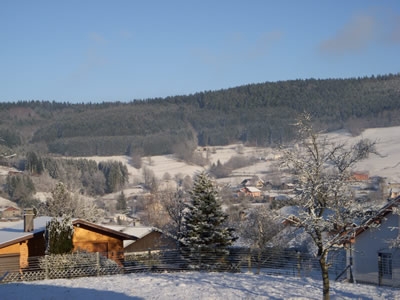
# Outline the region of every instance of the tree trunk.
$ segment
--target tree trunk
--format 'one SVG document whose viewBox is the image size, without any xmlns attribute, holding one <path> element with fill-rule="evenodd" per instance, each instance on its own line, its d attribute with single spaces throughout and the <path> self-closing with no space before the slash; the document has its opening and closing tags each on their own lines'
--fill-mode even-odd
<svg viewBox="0 0 400 300">
<path fill-rule="evenodd" d="M 260 274 L 261 264 L 261 251 L 259 248 L 257 251 L 257 269 L 256 274 L 258 275 Z"/>
<path fill-rule="evenodd" d="M 319 261 L 321 269 L 322 278 L 323 282 L 323 298 L 324 300 L 328 300 L 330 299 L 330 295 L 329 290 L 330 292 L 330 286 L 328 269 L 328 265 L 326 260 L 328 252 L 324 251 L 323 251 L 320 257 Z"/>
</svg>

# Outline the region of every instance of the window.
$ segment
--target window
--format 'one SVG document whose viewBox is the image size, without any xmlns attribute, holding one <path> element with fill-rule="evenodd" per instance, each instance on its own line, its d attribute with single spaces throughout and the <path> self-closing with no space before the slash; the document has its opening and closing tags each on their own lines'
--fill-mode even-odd
<svg viewBox="0 0 400 300">
<path fill-rule="evenodd" d="M 378 256 L 379 262 L 379 274 L 381 278 L 392 279 L 392 254 L 388 253 L 379 253 L 379 258 Z"/>
</svg>

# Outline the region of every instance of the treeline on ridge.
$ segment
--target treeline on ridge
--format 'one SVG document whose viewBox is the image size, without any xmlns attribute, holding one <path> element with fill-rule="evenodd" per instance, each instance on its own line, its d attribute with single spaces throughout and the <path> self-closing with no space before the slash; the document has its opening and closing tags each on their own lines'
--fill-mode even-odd
<svg viewBox="0 0 400 300">
<path fill-rule="evenodd" d="M 177 148 L 186 147 L 224 145 L 239 142 L 250 145 L 269 146 L 289 141 L 294 137 L 293 121 L 298 114 L 305 111 L 310 112 L 319 127 L 324 130 L 348 129 L 355 134 L 368 127 L 384 127 L 400 125 L 400 75 L 391 75 L 346 79 L 316 79 L 284 81 L 272 83 L 251 84 L 225 90 L 202 92 L 189 95 L 137 101 L 126 103 L 73 104 L 42 101 L 27 101 L 0 104 L 0 132 L 3 136 L 3 146 L 12 147 L 27 147 L 36 151 L 72 156 L 131 154 L 153 155 L 173 153 Z"/>
</svg>

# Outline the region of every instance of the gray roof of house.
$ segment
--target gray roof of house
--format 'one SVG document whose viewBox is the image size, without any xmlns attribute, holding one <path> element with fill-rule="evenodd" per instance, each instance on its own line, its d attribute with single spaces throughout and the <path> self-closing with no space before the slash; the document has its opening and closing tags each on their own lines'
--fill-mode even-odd
<svg viewBox="0 0 400 300">
<path fill-rule="evenodd" d="M 34 235 L 45 231 L 46 225 L 52 218 L 50 217 L 38 217 L 34 219 L 34 230 L 30 232 L 24 232 L 24 224 L 23 220 L 10 224 L 12 226 L 1 228 L 0 231 L 0 248 L 2 248 L 18 242 L 32 238 Z"/>
<path fill-rule="evenodd" d="M 160 231 L 152 227 L 146 226 L 129 226 L 109 225 L 101 225 L 103 226 L 113 230 L 125 233 L 130 235 L 135 236 L 139 239 L 142 238 L 147 235 L 154 231 Z M 124 248 L 130 245 L 136 241 L 133 240 L 124 240 L 123 243 L 124 244 Z"/>
</svg>

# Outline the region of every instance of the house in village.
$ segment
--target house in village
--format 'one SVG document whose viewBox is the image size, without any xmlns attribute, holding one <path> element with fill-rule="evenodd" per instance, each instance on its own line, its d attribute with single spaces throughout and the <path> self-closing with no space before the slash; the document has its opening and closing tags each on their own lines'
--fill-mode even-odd
<svg viewBox="0 0 400 300">
<path fill-rule="evenodd" d="M 244 187 L 249 186 L 254 186 L 259 189 L 263 187 L 265 183 L 262 179 L 257 176 L 252 177 L 254 178 L 245 179 L 239 184 Z"/>
<path fill-rule="evenodd" d="M 369 173 L 365 171 L 366 172 L 357 171 L 359 172 L 356 171 L 352 172 L 350 179 L 354 181 L 367 181 L 371 178 L 369 178 Z"/>
<path fill-rule="evenodd" d="M 389 193 L 389 197 L 391 198 L 395 198 L 399 196 L 400 196 L 400 183 L 389 183 L 388 185 Z"/>
<path fill-rule="evenodd" d="M 246 196 L 257 197 L 261 197 L 261 190 L 258 189 L 258 188 L 251 186 L 246 186 L 244 187 L 243 187 L 239 190 L 239 194 L 244 194 Z"/>
<path fill-rule="evenodd" d="M 6 207 L 0 208 L 0 218 L 4 219 L 8 219 L 18 217 L 22 216 L 21 215 L 21 211 L 19 208 L 11 206 Z"/>
<path fill-rule="evenodd" d="M 44 235 L 46 228 L 46 224 L 53 218 L 49 217 L 40 217 L 34 218 L 33 212 L 29 211 L 24 216 L 24 223 L 18 222 L 11 227 L 0 229 L 0 275 L 12 271 L 19 271 L 30 266 L 30 262 L 32 257 L 45 255 L 45 239 Z M 74 251 L 84 250 L 90 252 L 98 252 L 119 263 L 124 259 L 123 240 L 136 240 L 138 237 L 117 231 L 79 219 L 72 221 L 74 228 L 73 241 Z"/>
<path fill-rule="evenodd" d="M 400 250 L 399 246 L 392 247 L 391 242 L 399 237 L 400 233 L 400 214 L 395 212 L 400 206 L 400 197 L 393 199 L 389 199 L 387 204 L 380 209 L 376 214 L 365 222 L 356 230 L 351 233 L 351 238 L 346 242 L 347 260 L 350 267 L 349 270 L 348 278 L 353 278 L 355 281 L 383 285 L 388 285 L 400 287 Z"/>
</svg>

